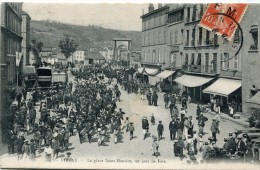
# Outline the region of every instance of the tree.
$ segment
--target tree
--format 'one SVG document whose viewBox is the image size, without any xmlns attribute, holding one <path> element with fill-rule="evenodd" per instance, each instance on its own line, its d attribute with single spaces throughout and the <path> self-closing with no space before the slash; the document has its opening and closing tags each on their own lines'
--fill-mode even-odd
<svg viewBox="0 0 260 170">
<path fill-rule="evenodd" d="M 42 50 L 43 46 L 43 42 L 41 41 L 37 41 L 36 39 L 32 39 L 29 49 L 31 50 L 35 58 L 36 62 L 36 67 L 39 67 L 41 64 L 41 60 L 39 56 L 39 55 Z"/>
<path fill-rule="evenodd" d="M 67 36 L 64 38 L 66 39 L 60 40 L 59 45 L 58 45 L 61 51 L 64 55 L 66 58 L 67 59 L 75 52 L 78 46 L 79 45 L 75 43 L 73 39 L 71 39 Z"/>
</svg>

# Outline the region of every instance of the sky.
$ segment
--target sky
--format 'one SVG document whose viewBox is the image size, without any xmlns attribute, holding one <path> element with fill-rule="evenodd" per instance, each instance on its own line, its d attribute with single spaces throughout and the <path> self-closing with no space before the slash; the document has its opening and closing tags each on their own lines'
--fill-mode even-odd
<svg viewBox="0 0 260 170">
<path fill-rule="evenodd" d="M 98 4 L 76 3 L 36 3 L 28 2 L 23 4 L 23 10 L 29 14 L 32 20 L 50 20 L 79 25 L 94 25 L 101 26 L 107 28 L 122 30 L 128 30 L 141 31 L 141 19 L 140 17 L 144 11 L 146 14 L 148 10 L 148 4 L 123 4 L 125 3 L 117 4 Z"/>
</svg>

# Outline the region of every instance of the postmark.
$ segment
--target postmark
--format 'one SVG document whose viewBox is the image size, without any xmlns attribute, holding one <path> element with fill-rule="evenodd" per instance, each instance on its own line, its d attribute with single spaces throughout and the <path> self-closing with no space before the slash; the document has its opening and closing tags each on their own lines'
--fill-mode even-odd
<svg viewBox="0 0 260 170">
<path fill-rule="evenodd" d="M 202 17 L 200 22 L 200 26 L 210 31 L 214 31 L 217 34 L 229 40 L 233 38 L 235 32 L 248 6 L 248 4 L 231 4 L 213 3 L 215 4 L 210 4 Z"/>
</svg>

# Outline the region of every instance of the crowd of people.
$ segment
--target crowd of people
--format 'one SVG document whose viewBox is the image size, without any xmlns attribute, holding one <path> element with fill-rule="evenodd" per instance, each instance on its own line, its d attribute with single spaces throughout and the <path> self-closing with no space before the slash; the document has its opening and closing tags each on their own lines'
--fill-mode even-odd
<svg viewBox="0 0 260 170">
<path fill-rule="evenodd" d="M 121 132 L 124 128 L 129 135 L 130 140 L 134 139 L 134 134 L 135 128 L 134 123 L 129 120 L 122 108 L 117 108 L 117 102 L 120 102 L 120 98 L 121 94 L 120 87 L 129 93 L 140 93 L 141 100 L 147 100 L 149 105 L 157 106 L 158 98 L 157 91 L 150 88 L 145 84 L 138 84 L 137 81 L 131 80 L 128 84 L 128 76 L 122 75 L 111 74 L 111 67 L 106 67 L 97 66 L 95 67 L 87 67 L 77 70 L 71 72 L 75 79 L 74 83 L 70 82 L 64 84 L 57 88 L 43 92 L 36 90 L 31 91 L 28 99 L 27 90 L 17 94 L 16 99 L 18 103 L 10 108 L 12 115 L 10 122 L 11 126 L 6 138 L 8 139 L 8 148 L 9 154 L 17 153 L 19 159 L 35 159 L 37 153 L 44 153 L 47 161 L 59 158 L 59 153 L 66 151 L 69 158 L 67 160 L 74 160 L 69 157 L 70 137 L 77 134 L 81 144 L 85 142 L 91 143 L 95 141 L 96 136 L 98 146 L 106 145 L 111 137 L 115 145 L 122 140 Z M 255 160 L 259 159 L 259 150 L 256 142 L 252 141 L 247 135 L 241 132 L 231 133 L 229 137 L 224 139 L 226 143 L 221 147 L 217 146 L 217 136 L 220 132 L 220 117 L 218 113 L 212 120 L 210 129 L 212 133 L 210 138 L 205 141 L 204 134 L 205 122 L 210 121 L 204 115 L 199 104 L 197 110 L 196 117 L 188 116 L 187 111 L 189 100 L 187 96 L 183 96 L 181 100 L 181 109 L 179 110 L 176 103 L 178 94 L 169 93 L 165 93 L 163 98 L 165 103 L 164 107 L 169 110 L 169 114 L 172 119 L 168 125 L 168 129 L 170 133 L 170 138 L 173 142 L 173 155 L 182 159 L 188 156 L 191 163 L 198 163 L 198 159 L 196 155 L 201 152 L 203 162 L 209 162 L 218 158 L 233 159 L 247 159 L 250 151 L 254 157 L 250 160 Z M 152 145 L 153 155 L 157 157 L 160 155 L 159 150 L 159 141 L 164 139 L 163 133 L 166 129 L 160 120 L 157 129 L 158 136 L 152 135 L 153 141 Z M 149 121 L 145 115 L 142 119 L 143 141 L 149 136 Z M 40 103 L 40 119 L 36 120 L 37 114 L 36 103 Z M 152 113 L 150 122 L 154 125 L 156 120 Z M 193 128 L 195 123 L 197 123 L 198 129 Z"/>
</svg>

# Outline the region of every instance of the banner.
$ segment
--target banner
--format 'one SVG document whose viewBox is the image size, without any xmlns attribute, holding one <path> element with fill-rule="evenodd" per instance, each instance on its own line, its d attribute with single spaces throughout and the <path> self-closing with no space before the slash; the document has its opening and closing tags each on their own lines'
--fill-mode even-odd
<svg viewBox="0 0 260 170">
<path fill-rule="evenodd" d="M 18 67 L 20 64 L 20 62 L 22 58 L 22 53 L 16 52 L 16 66 Z"/>
</svg>

